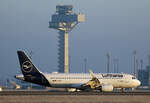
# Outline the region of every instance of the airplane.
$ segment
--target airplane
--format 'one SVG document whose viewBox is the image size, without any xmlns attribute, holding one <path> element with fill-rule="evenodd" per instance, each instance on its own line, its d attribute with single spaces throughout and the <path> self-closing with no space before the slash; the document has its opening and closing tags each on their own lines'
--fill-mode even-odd
<svg viewBox="0 0 150 103">
<path fill-rule="evenodd" d="M 81 90 L 79 91 L 94 90 L 98 90 L 101 92 L 111 92 L 115 89 L 113 88 L 123 88 L 121 89 L 128 88 L 135 88 L 141 84 L 141 82 L 134 76 L 130 74 L 118 73 L 93 73 L 91 69 L 89 72 L 91 73 L 53 73 L 47 74 L 49 73 L 44 73 L 38 70 L 36 66 L 32 63 L 31 59 L 26 55 L 24 51 L 17 51 L 18 56 L 22 73 L 23 74 L 15 75 L 16 80 L 17 79 L 19 79 L 28 82 L 49 87 L 56 88 L 72 88 L 76 90 L 74 91 Z"/>
</svg>

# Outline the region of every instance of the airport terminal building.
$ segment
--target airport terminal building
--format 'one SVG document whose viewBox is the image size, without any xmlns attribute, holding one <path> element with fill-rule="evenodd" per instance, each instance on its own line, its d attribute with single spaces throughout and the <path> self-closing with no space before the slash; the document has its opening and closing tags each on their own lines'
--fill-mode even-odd
<svg viewBox="0 0 150 103">
<path fill-rule="evenodd" d="M 137 72 L 138 78 L 141 82 L 141 86 L 150 86 L 150 66 L 147 66 L 146 69 L 139 69 Z"/>
</svg>

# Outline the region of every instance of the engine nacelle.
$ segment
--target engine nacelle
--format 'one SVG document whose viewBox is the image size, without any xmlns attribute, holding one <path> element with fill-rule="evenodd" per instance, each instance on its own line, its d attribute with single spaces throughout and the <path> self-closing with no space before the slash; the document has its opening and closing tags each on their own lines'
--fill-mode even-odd
<svg viewBox="0 0 150 103">
<path fill-rule="evenodd" d="M 102 91 L 105 92 L 109 92 L 113 91 L 113 86 L 110 84 L 103 84 L 101 88 Z"/>
</svg>

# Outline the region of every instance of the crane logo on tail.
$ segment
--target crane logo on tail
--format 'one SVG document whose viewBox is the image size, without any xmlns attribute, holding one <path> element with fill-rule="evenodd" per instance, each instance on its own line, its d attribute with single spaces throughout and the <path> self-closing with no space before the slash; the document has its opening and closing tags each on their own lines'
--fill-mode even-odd
<svg viewBox="0 0 150 103">
<path fill-rule="evenodd" d="M 33 67 L 32 63 L 28 61 L 25 61 L 22 65 L 22 69 L 24 72 L 28 72 L 28 73 L 32 71 Z"/>
</svg>

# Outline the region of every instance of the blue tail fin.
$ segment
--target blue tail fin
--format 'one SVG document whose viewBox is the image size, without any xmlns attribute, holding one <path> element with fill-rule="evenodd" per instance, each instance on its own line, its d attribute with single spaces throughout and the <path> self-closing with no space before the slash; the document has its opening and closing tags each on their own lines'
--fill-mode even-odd
<svg viewBox="0 0 150 103">
<path fill-rule="evenodd" d="M 21 69 L 24 76 L 31 75 L 33 76 L 37 76 L 41 74 L 39 70 L 32 64 L 32 62 L 28 56 L 22 51 L 17 51 L 18 56 L 20 64 Z"/>
<path fill-rule="evenodd" d="M 20 64 L 20 67 L 25 79 L 25 81 L 30 82 L 37 84 L 48 86 L 50 86 L 49 82 L 48 81 L 44 75 L 33 65 L 35 64 L 32 64 L 32 62 L 30 58 L 22 51 L 17 51 L 18 56 Z"/>
</svg>

